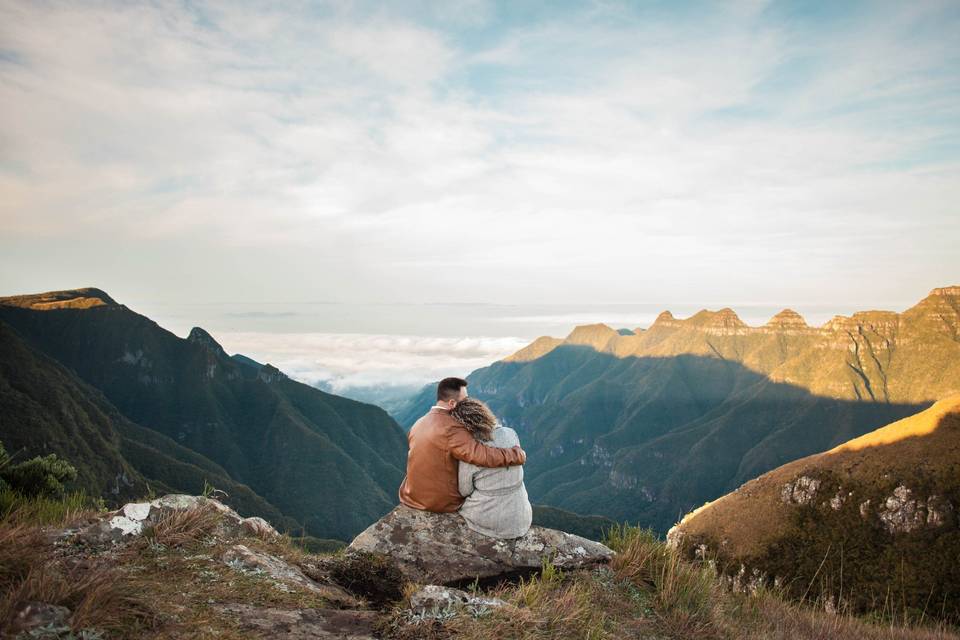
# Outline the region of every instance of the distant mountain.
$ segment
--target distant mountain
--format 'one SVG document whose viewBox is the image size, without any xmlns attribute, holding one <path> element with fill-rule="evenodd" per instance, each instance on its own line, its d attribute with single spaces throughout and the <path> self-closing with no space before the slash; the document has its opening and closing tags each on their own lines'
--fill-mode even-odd
<svg viewBox="0 0 960 640">
<path fill-rule="evenodd" d="M 713 558 L 732 575 L 776 577 L 793 596 L 840 600 L 857 611 L 877 610 L 892 597 L 898 611 L 901 607 L 960 622 L 960 528 L 960 394 L 935 403 L 931 408 L 847 442 L 831 450 L 798 460 L 769 472 L 687 515 L 670 533 L 669 538 L 689 556 L 698 554 Z"/>
<path fill-rule="evenodd" d="M 274 367 L 243 358 L 230 358 L 208 332 L 195 327 L 186 339 L 179 338 L 95 288 L 0 298 L 0 320 L 8 324 L 29 346 L 55 360 L 101 393 L 134 430 L 138 425 L 145 433 L 131 440 L 125 459 L 138 469 L 152 466 L 156 477 L 159 458 L 143 448 L 170 449 L 171 444 L 212 465 L 233 482 L 245 484 L 280 513 L 299 521 L 314 536 L 348 539 L 394 506 L 405 463 L 406 438 L 395 422 L 380 408 L 329 394 L 291 380 Z M 5 363 L 16 369 L 18 356 L 4 357 Z M 11 437 L 3 429 L 0 441 Z"/>
<path fill-rule="evenodd" d="M 646 330 L 638 328 L 629 335 L 601 324 L 578 327 L 564 339 L 541 337 L 512 356 L 469 374 L 470 394 L 488 401 L 503 422 L 517 430 L 528 453 L 527 480 L 532 500 L 582 513 L 597 513 L 619 520 L 637 521 L 665 532 L 684 513 L 779 465 L 831 447 L 930 405 L 934 400 L 960 391 L 960 286 L 933 290 L 927 298 L 903 313 L 871 311 L 836 317 L 820 328 L 810 327 L 796 311 L 783 310 L 762 327 L 749 327 L 730 309 L 700 312 L 687 319 L 677 319 L 667 310 Z M 406 427 L 434 402 L 429 386 L 396 416 Z"/>
</svg>

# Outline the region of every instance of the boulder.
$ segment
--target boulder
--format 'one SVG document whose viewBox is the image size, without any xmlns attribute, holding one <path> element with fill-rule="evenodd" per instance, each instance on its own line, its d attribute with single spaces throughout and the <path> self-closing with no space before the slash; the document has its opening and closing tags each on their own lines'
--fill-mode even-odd
<svg viewBox="0 0 960 640">
<path fill-rule="evenodd" d="M 408 580 L 422 584 L 459 585 L 474 581 L 528 574 L 541 568 L 545 558 L 559 568 L 574 569 L 605 563 L 613 557 L 614 552 L 600 543 L 560 531 L 535 526 L 523 537 L 505 540 L 488 537 L 470 530 L 463 519 L 456 513 L 434 513 L 413 509 L 400 505 L 356 537 L 346 551 L 364 551 L 389 556 Z"/>
</svg>

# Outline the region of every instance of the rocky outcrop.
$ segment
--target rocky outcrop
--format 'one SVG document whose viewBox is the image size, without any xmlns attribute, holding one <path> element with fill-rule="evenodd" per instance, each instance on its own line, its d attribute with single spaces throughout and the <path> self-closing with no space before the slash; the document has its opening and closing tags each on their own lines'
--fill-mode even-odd
<svg viewBox="0 0 960 640">
<path fill-rule="evenodd" d="M 804 318 L 797 312 L 791 309 L 783 309 L 769 320 L 763 328 L 770 332 L 788 335 L 794 335 L 813 332 L 814 331 L 806 322 Z"/>
<path fill-rule="evenodd" d="M 953 510 L 952 504 L 938 495 L 931 496 L 926 500 L 919 499 L 915 496 L 913 491 L 904 485 L 900 485 L 895 488 L 890 496 L 888 496 L 878 511 L 877 515 L 884 528 L 891 534 L 908 533 L 926 526 L 937 527 L 944 525 Z"/>
<path fill-rule="evenodd" d="M 261 517 L 243 518 L 233 510 L 216 500 L 207 497 L 178 494 L 169 494 L 149 502 L 129 503 L 116 511 L 106 513 L 78 531 L 65 533 L 89 544 L 120 543 L 138 537 L 163 519 L 175 513 L 208 509 L 217 512 L 220 516 L 217 526 L 217 533 L 225 537 L 237 537 L 244 534 L 259 537 L 278 536 L 278 532 Z"/>
<path fill-rule="evenodd" d="M 603 544 L 560 531 L 535 526 L 522 538 L 504 540 L 487 537 L 470 530 L 458 514 L 440 514 L 417 510 L 401 505 L 372 525 L 353 540 L 347 551 L 360 551 L 387 555 L 394 561 L 407 579 L 419 583 L 451 585 L 506 576 L 526 574 L 538 570 L 546 558 L 559 568 L 571 569 L 606 563 L 615 553 Z"/>
<path fill-rule="evenodd" d="M 805 475 L 797 478 L 794 481 L 784 484 L 781 490 L 781 502 L 788 504 L 793 504 L 802 505 L 810 503 L 815 496 L 821 484 L 820 480 Z"/>
</svg>

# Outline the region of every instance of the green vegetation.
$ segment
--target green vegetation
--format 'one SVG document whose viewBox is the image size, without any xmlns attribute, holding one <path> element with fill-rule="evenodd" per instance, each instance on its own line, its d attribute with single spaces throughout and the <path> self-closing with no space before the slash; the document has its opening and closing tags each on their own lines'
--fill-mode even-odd
<svg viewBox="0 0 960 640">
<path fill-rule="evenodd" d="M 228 357 L 210 335 L 198 328 L 183 340 L 95 290 L 82 290 L 0 299 L 0 438 L 34 456 L 54 453 L 77 464 L 77 487 L 116 503 L 147 493 L 147 484 L 159 492 L 201 493 L 206 482 L 228 494 L 226 501 L 245 515 L 261 515 L 286 532 L 304 529 L 313 537 L 348 539 L 395 506 L 395 493 L 403 475 L 406 442 L 401 430 L 382 409 L 325 393 L 286 378 L 274 368 Z"/>
<path fill-rule="evenodd" d="M 74 467 L 53 453 L 43 457 L 36 457 L 23 462 L 15 463 L 7 453 L 1 441 L 0 444 L 0 490 L 8 488 L 29 496 L 60 496 L 65 489 L 64 484 L 77 478 L 77 472 Z"/>
</svg>

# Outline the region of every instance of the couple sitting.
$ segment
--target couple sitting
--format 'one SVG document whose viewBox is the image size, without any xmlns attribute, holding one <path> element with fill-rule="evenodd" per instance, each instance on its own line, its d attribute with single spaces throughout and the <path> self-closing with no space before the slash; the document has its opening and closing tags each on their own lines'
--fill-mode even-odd
<svg viewBox="0 0 960 640">
<path fill-rule="evenodd" d="M 523 467 L 527 455 L 520 449 L 518 436 L 512 429 L 502 426 L 484 403 L 467 397 L 467 382 L 459 378 L 447 378 L 438 383 L 437 404 L 413 425 L 408 435 L 409 448 L 406 475 L 398 493 L 401 503 L 411 508 L 436 512 L 459 512 L 471 530 L 496 538 L 516 538 L 524 535 L 531 526 L 532 511 L 523 481 Z"/>
</svg>

